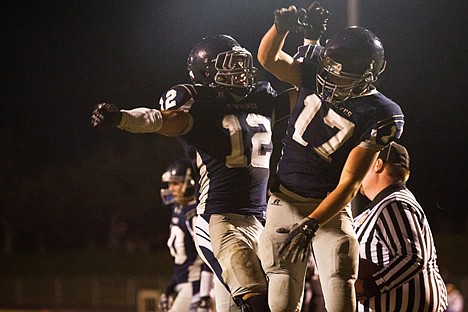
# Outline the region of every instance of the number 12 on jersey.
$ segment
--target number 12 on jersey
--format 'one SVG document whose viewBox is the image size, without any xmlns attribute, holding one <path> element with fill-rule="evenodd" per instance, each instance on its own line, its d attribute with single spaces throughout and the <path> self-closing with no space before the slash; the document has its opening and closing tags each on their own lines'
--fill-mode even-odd
<svg viewBox="0 0 468 312">
<path fill-rule="evenodd" d="M 271 135 L 271 124 L 269 119 L 261 115 L 249 113 L 246 119 L 247 124 L 254 133 L 251 138 L 250 143 L 252 147 L 251 162 L 252 166 L 255 167 L 268 168 L 272 150 Z M 244 141 L 242 127 L 238 117 L 234 115 L 226 115 L 223 119 L 223 127 L 229 130 L 231 146 L 231 154 L 227 156 L 225 162 L 227 167 L 231 168 L 248 166 L 248 158 L 245 153 Z M 264 149 L 266 145 L 268 148 Z"/>
</svg>

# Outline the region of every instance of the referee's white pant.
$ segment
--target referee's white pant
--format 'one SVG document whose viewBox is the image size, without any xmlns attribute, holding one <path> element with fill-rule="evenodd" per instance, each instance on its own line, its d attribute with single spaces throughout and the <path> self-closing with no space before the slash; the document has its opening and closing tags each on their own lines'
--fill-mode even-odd
<svg viewBox="0 0 468 312">
<path fill-rule="evenodd" d="M 260 240 L 259 253 L 264 270 L 267 275 L 269 283 L 268 290 L 269 305 L 272 312 L 289 312 L 300 311 L 303 295 L 307 261 L 302 262 L 299 260 L 294 264 L 290 262 L 290 258 L 284 259 L 278 255 L 278 249 L 288 236 L 275 231 L 280 228 L 289 228 L 300 221 L 309 214 L 320 204 L 321 200 L 290 197 L 282 193 L 274 193 L 269 199 L 267 211 L 266 224 Z M 329 221 L 320 227 L 312 241 L 313 248 L 327 311 L 332 312 L 354 312 L 356 307 L 354 284 L 357 277 L 359 250 L 359 246 L 353 228 L 350 205 Z"/>
</svg>

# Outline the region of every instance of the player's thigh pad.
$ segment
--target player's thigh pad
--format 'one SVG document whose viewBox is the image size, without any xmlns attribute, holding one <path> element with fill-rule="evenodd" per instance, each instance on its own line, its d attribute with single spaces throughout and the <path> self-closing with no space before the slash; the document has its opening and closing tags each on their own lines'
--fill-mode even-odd
<svg viewBox="0 0 468 312">
<path fill-rule="evenodd" d="M 337 216 L 319 228 L 313 240 L 313 246 L 315 255 L 326 306 L 329 311 L 351 311 L 355 305 L 354 284 L 357 274 L 359 250 L 359 246 L 352 225 L 351 219 L 347 211 L 344 208 Z"/>
<path fill-rule="evenodd" d="M 288 236 L 288 233 L 279 233 L 276 231 L 280 228 L 290 229 L 293 224 L 297 223 L 313 211 L 320 202 L 320 200 L 310 200 L 307 202 L 302 202 L 281 193 L 275 193 L 269 199 L 267 211 L 267 218 L 264 231 L 261 236 L 260 245 L 260 256 L 264 270 L 269 279 L 269 304 L 271 311 L 295 311 L 302 303 L 304 284 L 307 262 L 298 261 L 295 263 L 291 263 L 289 258 L 285 259 L 278 254 L 278 249 Z"/>
<path fill-rule="evenodd" d="M 313 211 L 321 201 L 313 199 L 307 202 L 298 201 L 281 193 L 275 193 L 269 197 L 266 223 L 260 239 L 259 254 L 264 269 L 266 273 L 287 273 L 290 269 L 290 261 L 278 256 L 278 249 L 288 236 L 287 233 L 278 233 L 277 230 L 281 228 L 290 229 L 294 224 L 299 222 Z"/>
<path fill-rule="evenodd" d="M 352 220 L 344 209 L 340 213 L 328 222 L 320 227 L 313 240 L 313 246 L 316 258 L 318 268 L 321 277 L 327 270 L 331 276 L 336 274 L 345 279 L 356 279 L 358 262 L 359 246 L 355 233 L 352 226 Z"/>
<path fill-rule="evenodd" d="M 266 280 L 257 255 L 258 241 L 263 228 L 261 224 L 255 217 L 235 214 L 213 214 L 210 219 L 210 236 L 214 254 L 221 266 L 223 271 L 222 275 L 223 279 L 230 289 L 233 296 L 241 295 L 252 292 L 266 292 L 267 287 Z"/>
</svg>

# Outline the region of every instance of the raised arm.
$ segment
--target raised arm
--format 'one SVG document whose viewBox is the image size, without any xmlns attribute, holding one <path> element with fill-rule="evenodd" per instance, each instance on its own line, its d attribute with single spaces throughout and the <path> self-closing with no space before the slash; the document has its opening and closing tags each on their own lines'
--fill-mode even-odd
<svg viewBox="0 0 468 312">
<path fill-rule="evenodd" d="M 259 46 L 257 58 L 260 64 L 267 70 L 281 80 L 295 85 L 300 87 L 301 79 L 300 65 L 294 61 L 293 57 L 282 50 L 286 37 L 292 27 L 297 27 L 297 10 L 295 6 L 290 6 L 289 8 L 285 8 L 275 11 L 275 23 L 267 32 L 262 39 Z M 296 22 L 294 25 L 294 18 Z"/>
<path fill-rule="evenodd" d="M 262 39 L 258 51 L 257 58 L 261 65 L 279 79 L 297 86 L 301 86 L 301 72 L 300 65 L 294 61 L 293 57 L 282 50 L 286 38 L 289 32 L 300 33 L 304 35 L 305 44 L 316 44 L 325 30 L 330 13 L 326 10 L 318 3 L 314 2 L 306 9 L 298 9 L 293 5 L 286 8 L 282 8 L 274 12 L 275 18 L 274 24 L 267 32 Z"/>
</svg>

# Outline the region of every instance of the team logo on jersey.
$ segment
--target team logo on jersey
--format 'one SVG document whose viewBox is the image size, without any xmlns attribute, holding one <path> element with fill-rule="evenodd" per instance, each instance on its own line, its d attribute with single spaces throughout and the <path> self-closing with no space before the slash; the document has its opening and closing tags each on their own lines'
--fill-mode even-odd
<svg viewBox="0 0 468 312">
<path fill-rule="evenodd" d="M 257 110 L 258 108 L 258 107 L 257 103 L 227 103 L 226 106 L 228 109 L 241 110 L 252 109 Z"/>
</svg>

